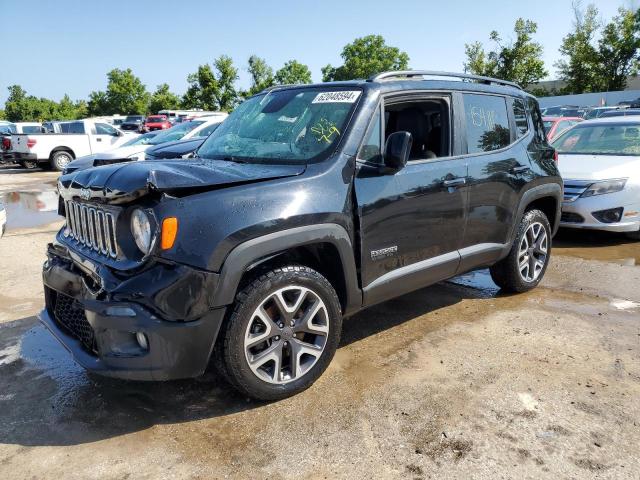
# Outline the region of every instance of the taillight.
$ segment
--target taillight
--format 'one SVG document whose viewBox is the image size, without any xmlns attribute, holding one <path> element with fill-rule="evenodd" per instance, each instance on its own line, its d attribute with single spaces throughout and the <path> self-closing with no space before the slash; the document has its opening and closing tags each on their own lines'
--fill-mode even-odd
<svg viewBox="0 0 640 480">
<path fill-rule="evenodd" d="M 28 138 L 27 141 L 27 147 L 29 148 L 33 148 L 36 144 L 37 143 L 36 139 L 32 138 Z"/>
<path fill-rule="evenodd" d="M 11 148 L 11 142 L 10 138 L 6 137 L 3 137 L 2 140 L 2 148 L 6 150 L 10 150 Z"/>
<path fill-rule="evenodd" d="M 554 150 L 553 159 L 555 163 L 558 163 L 559 159 L 557 150 Z"/>
</svg>

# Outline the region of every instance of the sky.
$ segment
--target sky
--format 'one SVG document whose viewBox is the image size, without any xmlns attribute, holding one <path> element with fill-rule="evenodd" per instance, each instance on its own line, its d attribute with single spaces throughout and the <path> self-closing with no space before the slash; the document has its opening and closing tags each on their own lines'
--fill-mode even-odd
<svg viewBox="0 0 640 480">
<path fill-rule="evenodd" d="M 66 92 L 73 99 L 86 99 L 91 91 L 106 89 L 106 73 L 113 68 L 131 68 L 152 92 L 158 84 L 167 82 L 178 95 L 186 91 L 188 74 L 222 54 L 230 55 L 239 71 L 239 87 L 248 88 L 247 60 L 252 53 L 262 57 L 276 70 L 291 58 L 307 64 L 315 81 L 321 81 L 321 68 L 327 64 L 341 65 L 341 49 L 355 38 L 370 34 L 382 34 L 387 43 L 409 53 L 411 69 L 463 71 L 464 44 L 479 40 L 490 46 L 488 37 L 491 30 L 497 30 L 504 39 L 514 38 L 513 27 L 518 16 L 538 23 L 536 39 L 544 46 L 544 59 L 551 78 L 555 77 L 553 64 L 559 58 L 558 49 L 563 36 L 570 30 L 573 19 L 571 0 L 543 0 L 529 1 L 507 0 L 374 0 L 268 1 L 238 0 L 233 1 L 175 0 L 114 0 L 98 2 L 87 0 L 31 0 L 27 1 L 0 0 L 0 43 L 4 52 L 0 67 L 0 106 L 6 101 L 8 85 L 19 84 L 31 95 L 59 100 Z M 640 0 L 594 0 L 603 20 L 609 20 L 620 6 L 639 6 Z"/>
</svg>

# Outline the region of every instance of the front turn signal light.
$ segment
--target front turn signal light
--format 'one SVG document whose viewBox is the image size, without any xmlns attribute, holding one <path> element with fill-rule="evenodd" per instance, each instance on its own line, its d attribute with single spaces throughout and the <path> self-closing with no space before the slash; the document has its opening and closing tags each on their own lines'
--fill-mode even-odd
<svg viewBox="0 0 640 480">
<path fill-rule="evenodd" d="M 171 249 L 174 245 L 177 234 L 178 228 L 178 219 L 175 217 L 167 217 L 162 221 L 161 238 L 161 249 L 166 250 Z"/>
</svg>

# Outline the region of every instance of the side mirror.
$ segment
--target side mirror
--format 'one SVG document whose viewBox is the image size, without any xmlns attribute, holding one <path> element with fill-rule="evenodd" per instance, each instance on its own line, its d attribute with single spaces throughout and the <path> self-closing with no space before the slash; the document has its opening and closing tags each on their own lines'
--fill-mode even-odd
<svg viewBox="0 0 640 480">
<path fill-rule="evenodd" d="M 412 144 L 412 136 L 410 132 L 404 131 L 399 131 L 391 134 L 386 140 L 384 152 L 384 164 L 387 170 L 398 171 L 405 167 L 410 155 Z"/>
<path fill-rule="evenodd" d="M 120 131 L 121 130 L 116 129 L 114 136 L 115 136 L 119 137 L 124 135 L 124 132 Z"/>
</svg>

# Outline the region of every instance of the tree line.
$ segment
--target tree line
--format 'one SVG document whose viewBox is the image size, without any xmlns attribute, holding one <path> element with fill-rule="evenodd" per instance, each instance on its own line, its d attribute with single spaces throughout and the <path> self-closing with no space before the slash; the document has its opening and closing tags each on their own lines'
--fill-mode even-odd
<svg viewBox="0 0 640 480">
<path fill-rule="evenodd" d="M 560 91 L 545 91 L 535 85 L 549 74 L 542 59 L 543 46 L 534 39 L 538 27 L 534 21 L 518 18 L 514 26 L 515 37 L 507 40 L 495 30 L 489 33 L 491 47 L 487 48 L 479 41 L 465 45 L 464 72 L 513 81 L 537 95 L 566 94 L 621 90 L 625 88 L 628 75 L 637 74 L 640 63 L 640 12 L 623 8 L 608 22 L 600 21 L 598 9 L 591 3 L 585 9 L 578 0 L 573 3 L 574 18 L 571 31 L 564 37 L 559 49 L 562 58 L 554 65 L 560 78 L 567 84 Z M 245 90 L 237 88 L 238 70 L 230 56 L 221 55 L 210 64 L 199 65 L 196 71 L 187 76 L 188 88 L 182 97 L 171 91 L 168 84 L 162 83 L 151 93 L 131 69 L 114 69 L 107 73 L 107 89 L 91 92 L 88 99 L 72 101 L 67 94 L 59 102 L 30 95 L 19 85 L 10 85 L 8 98 L 0 117 L 13 121 L 65 120 L 91 116 L 141 114 L 155 113 L 163 109 L 195 109 L 230 111 L 243 100 L 271 86 L 286 84 L 308 84 L 313 80 L 308 66 L 292 59 L 276 71 L 262 58 L 253 54 L 248 60 L 246 68 L 250 76 L 250 87 Z M 347 80 L 367 77 L 382 71 L 408 69 L 409 55 L 398 48 L 388 45 L 380 34 L 355 39 L 344 47 L 341 53 L 342 65 L 336 67 L 329 65 L 322 68 L 322 81 Z"/>
</svg>

